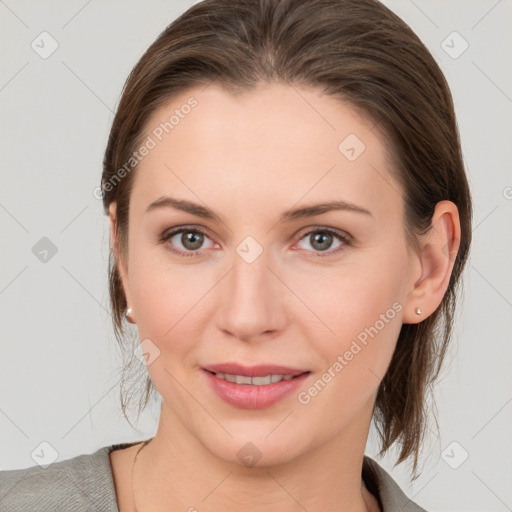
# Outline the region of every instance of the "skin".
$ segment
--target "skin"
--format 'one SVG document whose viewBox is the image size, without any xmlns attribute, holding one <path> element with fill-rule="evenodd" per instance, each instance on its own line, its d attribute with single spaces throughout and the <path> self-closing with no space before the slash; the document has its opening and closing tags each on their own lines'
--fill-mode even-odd
<svg viewBox="0 0 512 512">
<path fill-rule="evenodd" d="M 162 399 L 161 416 L 155 438 L 141 451 L 135 467 L 134 488 L 138 510 L 240 511 L 241 507 L 252 512 L 320 510 L 325 512 L 379 510 L 376 500 L 361 484 L 361 467 L 377 390 L 390 362 L 402 323 L 417 323 L 437 309 L 448 285 L 461 231 L 456 205 L 444 200 L 436 206 L 431 230 L 420 238 L 421 252 L 412 251 L 405 239 L 402 191 L 392 172 L 385 144 L 376 126 L 343 103 L 316 90 L 279 84 L 261 84 L 253 91 L 236 96 L 215 85 L 190 89 L 156 111 L 147 124 L 147 135 L 193 95 L 199 104 L 144 158 L 137 169 L 130 204 L 127 254 L 121 254 L 117 240 L 115 202 L 110 209 L 111 241 L 119 263 L 123 285 L 141 340 L 149 338 L 161 353 L 147 368 Z M 396 303 L 402 308 L 307 405 L 299 403 L 295 392 L 269 408 L 255 411 L 237 408 L 221 400 L 207 385 L 202 365 L 232 361 L 248 365 L 274 363 L 312 371 L 299 391 L 306 391 L 349 347 L 358 334 L 376 321 Z M 110 454 L 121 511 L 134 509 L 130 478 L 136 446 Z M 279 217 L 285 209 L 333 200 L 346 200 L 370 211 L 371 215 L 341 210 L 281 223 Z M 146 213 L 144 208 L 163 195 L 190 200 L 214 210 L 221 220 L 211 220 L 166 207 Z M 202 229 L 206 233 L 197 255 L 186 257 L 171 252 L 170 247 L 189 252 L 194 249 L 179 233 L 163 244 L 157 241 L 164 231 L 184 225 Z M 367 146 L 355 161 L 349 161 L 338 149 L 339 144 L 352 132 Z M 254 238 L 264 251 L 253 263 L 246 262 L 235 250 L 248 235 Z M 335 237 L 319 246 L 310 231 L 318 226 L 351 235 L 353 244 L 344 244 Z M 244 466 L 236 453 L 250 441 L 262 455 L 253 467 Z"/>
</svg>

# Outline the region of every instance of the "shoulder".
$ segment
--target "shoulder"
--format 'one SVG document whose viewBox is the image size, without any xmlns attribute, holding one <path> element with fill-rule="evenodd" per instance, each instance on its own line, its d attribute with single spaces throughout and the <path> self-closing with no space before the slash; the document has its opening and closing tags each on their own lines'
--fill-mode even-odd
<svg viewBox="0 0 512 512">
<path fill-rule="evenodd" d="M 428 512 L 410 499 L 409 499 L 392 477 L 373 459 L 365 455 L 363 462 L 363 477 L 367 487 L 378 499 L 382 508 L 382 512 L 392 512 L 396 510 L 403 512 Z"/>
<path fill-rule="evenodd" d="M 125 444 L 105 446 L 92 453 L 80 455 L 72 458 L 54 463 L 47 467 L 35 466 L 23 469 L 0 471 L 0 509 L 4 512 L 13 512 L 33 510 L 43 511 L 74 511 L 79 512 L 101 510 L 105 512 L 118 512 L 114 485 L 109 457 L 110 451 Z"/>
</svg>

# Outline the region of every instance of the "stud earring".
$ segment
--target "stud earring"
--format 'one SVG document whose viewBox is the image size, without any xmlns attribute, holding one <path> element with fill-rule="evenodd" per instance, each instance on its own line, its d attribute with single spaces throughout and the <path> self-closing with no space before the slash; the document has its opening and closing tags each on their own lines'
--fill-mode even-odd
<svg viewBox="0 0 512 512">
<path fill-rule="evenodd" d="M 130 315 L 133 311 L 134 310 L 130 307 L 128 307 L 125 312 L 125 316 L 129 322 L 133 324 L 135 323 L 133 319 L 130 316 Z"/>
<path fill-rule="evenodd" d="M 422 313 L 422 312 L 421 308 L 417 307 L 415 311 L 417 315 L 421 315 Z"/>
</svg>

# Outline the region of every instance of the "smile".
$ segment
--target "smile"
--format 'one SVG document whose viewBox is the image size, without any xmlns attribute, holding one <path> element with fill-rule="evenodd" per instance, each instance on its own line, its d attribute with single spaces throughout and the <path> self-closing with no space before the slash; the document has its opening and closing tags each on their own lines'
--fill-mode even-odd
<svg viewBox="0 0 512 512">
<path fill-rule="evenodd" d="M 206 378 L 207 383 L 215 394 L 221 399 L 232 406 L 243 409 L 263 409 L 268 408 L 296 392 L 311 375 L 310 371 L 294 374 L 271 374 L 255 376 L 249 376 L 241 374 L 229 374 L 203 369 L 202 373 Z"/>
<path fill-rule="evenodd" d="M 262 386 L 271 384 L 279 382 L 283 380 L 290 380 L 297 376 L 287 375 L 270 375 L 257 377 L 253 377 L 242 375 L 227 374 L 221 373 L 216 373 L 212 372 L 217 378 L 222 379 L 228 382 L 239 384 L 250 385 Z"/>
</svg>

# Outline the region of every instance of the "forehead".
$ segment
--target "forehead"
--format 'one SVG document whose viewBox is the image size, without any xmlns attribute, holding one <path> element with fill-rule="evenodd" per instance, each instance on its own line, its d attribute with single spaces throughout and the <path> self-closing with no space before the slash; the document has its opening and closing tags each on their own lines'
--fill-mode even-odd
<svg viewBox="0 0 512 512">
<path fill-rule="evenodd" d="M 153 113 L 146 124 L 144 137 L 151 148 L 142 159 L 137 170 L 133 194 L 150 201 L 168 192 L 180 190 L 182 197 L 193 199 L 194 195 L 214 203 L 224 196 L 248 206 L 261 207 L 261 202 L 273 197 L 276 203 L 294 204 L 306 195 L 308 200 L 344 199 L 384 208 L 399 200 L 399 188 L 391 173 L 388 149 L 376 126 L 369 118 L 361 116 L 354 108 L 334 97 L 321 94 L 319 90 L 277 83 L 259 85 L 253 90 L 236 95 L 216 85 L 194 87 L 174 97 Z"/>
</svg>

